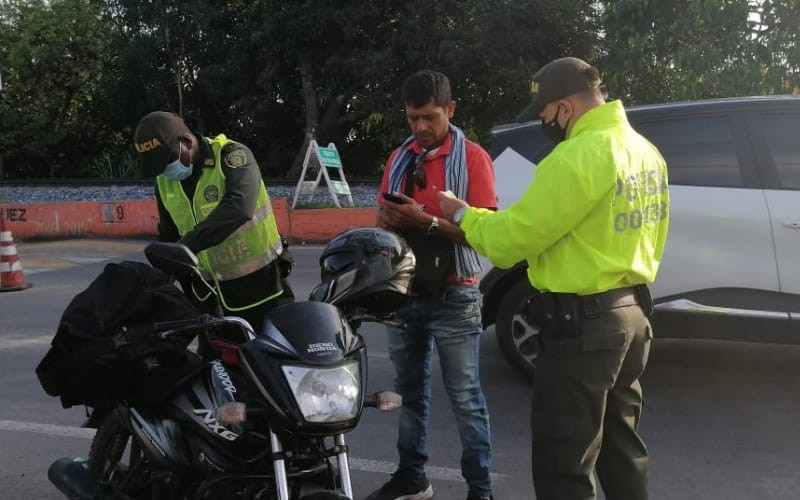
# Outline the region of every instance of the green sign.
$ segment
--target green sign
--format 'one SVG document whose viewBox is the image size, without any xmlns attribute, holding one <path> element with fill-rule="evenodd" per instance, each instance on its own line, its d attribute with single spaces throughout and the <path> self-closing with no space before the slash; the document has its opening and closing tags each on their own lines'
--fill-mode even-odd
<svg viewBox="0 0 800 500">
<path fill-rule="evenodd" d="M 323 166 L 333 168 L 342 168 L 341 160 L 337 150 L 333 148 L 325 147 L 319 147 L 320 159 Z"/>
</svg>

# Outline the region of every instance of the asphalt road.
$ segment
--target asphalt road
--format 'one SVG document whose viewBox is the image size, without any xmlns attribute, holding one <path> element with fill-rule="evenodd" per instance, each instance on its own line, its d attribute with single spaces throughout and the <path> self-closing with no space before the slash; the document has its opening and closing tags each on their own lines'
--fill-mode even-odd
<svg viewBox="0 0 800 500">
<path fill-rule="evenodd" d="M 651 490 L 653 499 L 795 500 L 800 497 L 800 479 L 796 473 L 800 459 L 800 433 L 797 429 L 800 401 L 796 395 L 800 373 L 800 347 L 778 345 L 657 338 L 643 383 L 646 401 L 641 431 L 651 451 Z M 78 240 L 59 242 L 17 244 L 26 278 L 33 286 L 25 291 L 0 294 L 0 499 L 61 499 L 45 477 L 48 465 L 59 456 L 86 456 L 91 433 L 78 428 L 84 417 L 82 408 L 62 409 L 58 401 L 44 394 L 33 371 L 46 351 L 63 309 L 75 294 L 84 289 L 108 261 L 142 260 L 143 241 Z M 497 499 L 534 499 L 529 471 L 528 386 L 503 362 L 491 328 L 482 340 L 482 379 L 491 411 Z M 348 436 L 352 459 L 354 488 L 359 499 L 388 479 L 395 462 L 396 415 L 366 411 L 359 427 Z M 460 445 L 438 371 L 434 375 L 434 399 L 430 429 L 430 475 L 438 500 L 464 499 L 467 490 L 459 474 Z M 393 370 L 387 354 L 385 334 L 380 326 L 363 329 L 370 350 L 369 389 L 391 388 Z M 319 247 L 293 247 L 298 264 L 291 280 L 299 298 L 306 295 L 316 282 Z"/>
</svg>

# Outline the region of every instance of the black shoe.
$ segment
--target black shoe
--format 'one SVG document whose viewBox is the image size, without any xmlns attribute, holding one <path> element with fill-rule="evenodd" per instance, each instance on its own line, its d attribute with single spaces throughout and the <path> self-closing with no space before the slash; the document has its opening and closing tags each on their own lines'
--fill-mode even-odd
<svg viewBox="0 0 800 500">
<path fill-rule="evenodd" d="M 389 481 L 384 484 L 380 489 L 367 496 L 365 500 L 428 500 L 433 498 L 433 489 L 429 480 L 424 476 L 420 478 L 416 478 L 399 472 L 395 472 Z"/>
<path fill-rule="evenodd" d="M 482 496 L 478 494 L 473 493 L 469 493 L 467 500 L 493 500 L 493 496 Z"/>
</svg>

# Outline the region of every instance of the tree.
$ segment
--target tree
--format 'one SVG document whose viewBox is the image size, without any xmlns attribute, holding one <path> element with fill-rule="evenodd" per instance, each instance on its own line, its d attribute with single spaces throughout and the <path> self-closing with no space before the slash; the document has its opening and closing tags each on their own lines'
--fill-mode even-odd
<svg viewBox="0 0 800 500">
<path fill-rule="evenodd" d="M 797 27 L 800 22 L 800 7 L 795 0 L 756 1 L 750 0 L 672 0 L 659 2 L 643 0 L 602 1 L 602 23 L 604 30 L 602 67 L 606 72 L 610 90 L 629 104 L 791 92 L 798 83 L 798 58 Z"/>
<path fill-rule="evenodd" d="M 0 153 L 5 159 L 5 174 L 15 177 L 58 177 L 74 175 L 112 141 L 114 133 L 106 127 L 94 104 L 104 96 L 103 75 L 112 55 L 109 51 L 108 40 L 114 37 L 112 29 L 102 18 L 102 2 L 90 0 L 66 0 L 42 1 L 10 0 L 0 3 L 0 53 L 4 66 L 4 86 L 0 108 Z"/>
<path fill-rule="evenodd" d="M 425 68 L 439 69 L 450 76 L 459 104 L 456 120 L 473 139 L 488 143 L 490 128 L 501 120 L 510 121 L 528 100 L 529 79 L 537 65 L 561 53 L 575 53 L 586 56 L 592 51 L 597 20 L 590 1 L 540 1 L 526 0 L 486 2 L 461 0 L 386 2 L 342 1 L 325 8 L 317 2 L 288 2 L 275 0 L 267 3 L 270 16 L 265 21 L 264 37 L 277 43 L 282 78 L 296 75 L 295 88 L 303 88 L 302 93 L 281 95 L 287 103 L 301 94 L 305 120 L 304 137 L 306 141 L 313 137 L 324 143 L 333 140 L 340 146 L 346 164 L 356 166 L 360 173 L 377 174 L 390 151 L 408 134 L 399 94 L 404 80 L 413 71 Z M 298 174 L 304 148 L 299 145 L 289 176 Z M 283 80 L 289 89 L 292 81 Z"/>
</svg>

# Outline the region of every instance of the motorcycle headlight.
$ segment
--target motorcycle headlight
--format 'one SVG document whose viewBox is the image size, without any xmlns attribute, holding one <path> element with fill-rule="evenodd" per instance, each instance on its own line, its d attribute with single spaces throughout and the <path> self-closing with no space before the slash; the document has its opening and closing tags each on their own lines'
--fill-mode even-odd
<svg viewBox="0 0 800 500">
<path fill-rule="evenodd" d="M 284 365 L 282 369 L 305 420 L 309 422 L 336 422 L 349 420 L 357 415 L 360 392 L 360 372 L 358 363 L 354 361 L 332 368 L 315 368 L 290 365 Z"/>
</svg>

